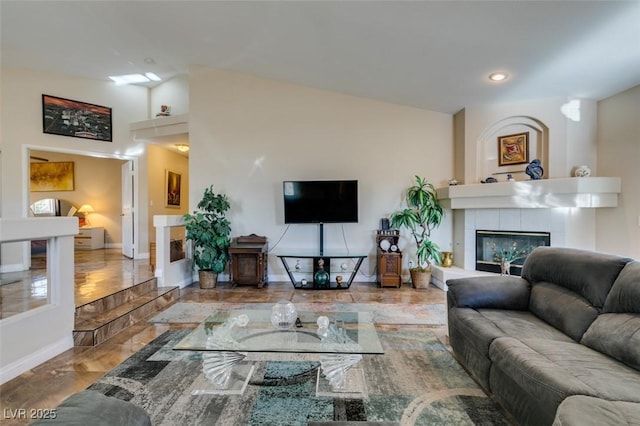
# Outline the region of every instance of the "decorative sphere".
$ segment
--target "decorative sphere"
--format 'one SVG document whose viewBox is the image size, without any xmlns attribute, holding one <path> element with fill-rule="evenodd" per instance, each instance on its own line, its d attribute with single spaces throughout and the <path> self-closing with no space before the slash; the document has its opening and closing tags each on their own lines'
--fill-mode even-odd
<svg viewBox="0 0 640 426">
<path fill-rule="evenodd" d="M 326 316 L 319 316 L 317 320 L 317 324 L 319 328 L 328 328 L 329 324 L 329 318 Z"/>
<path fill-rule="evenodd" d="M 297 310 L 293 303 L 285 300 L 281 300 L 272 307 L 271 320 L 272 325 L 277 329 L 283 330 L 290 329 L 294 325 L 297 318 Z"/>
<path fill-rule="evenodd" d="M 328 273 L 322 269 L 318 271 L 317 271 L 314 276 L 314 281 L 317 285 L 321 286 L 325 286 L 329 284 L 330 277 Z"/>
<path fill-rule="evenodd" d="M 238 326 L 243 327 L 245 327 L 249 322 L 249 318 L 246 314 L 242 314 L 237 317 L 237 322 Z"/>
</svg>

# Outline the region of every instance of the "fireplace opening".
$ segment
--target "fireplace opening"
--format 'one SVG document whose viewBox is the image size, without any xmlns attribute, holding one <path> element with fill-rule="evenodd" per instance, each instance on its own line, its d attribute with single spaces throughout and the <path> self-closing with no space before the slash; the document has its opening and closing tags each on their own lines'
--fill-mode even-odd
<svg viewBox="0 0 640 426">
<path fill-rule="evenodd" d="M 536 247 L 550 245 L 550 232 L 505 231 L 483 230 L 476 230 L 476 270 L 481 271 L 500 273 L 502 261 L 504 260 L 510 263 L 510 274 L 520 276 L 522 270 L 522 266 L 528 254 Z"/>
</svg>

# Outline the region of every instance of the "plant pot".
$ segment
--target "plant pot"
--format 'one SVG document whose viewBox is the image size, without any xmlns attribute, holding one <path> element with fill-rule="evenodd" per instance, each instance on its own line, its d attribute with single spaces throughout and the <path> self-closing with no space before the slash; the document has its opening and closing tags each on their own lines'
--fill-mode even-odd
<svg viewBox="0 0 640 426">
<path fill-rule="evenodd" d="M 431 277 L 431 269 L 426 270 L 419 268 L 410 269 L 411 280 L 414 288 L 428 288 L 430 283 Z"/>
<path fill-rule="evenodd" d="M 215 288 L 217 285 L 218 274 L 210 270 L 198 270 L 200 289 L 208 289 Z"/>
</svg>

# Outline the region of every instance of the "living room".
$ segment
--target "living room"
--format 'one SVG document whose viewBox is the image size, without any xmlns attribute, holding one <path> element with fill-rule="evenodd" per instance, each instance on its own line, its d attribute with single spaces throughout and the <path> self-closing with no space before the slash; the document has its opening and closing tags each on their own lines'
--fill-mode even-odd
<svg viewBox="0 0 640 426">
<path fill-rule="evenodd" d="M 484 147 L 495 146 L 495 138 L 523 125 L 522 118 L 540 123 L 548 131 L 536 139 L 545 169 L 544 180 L 572 178 L 576 166 L 587 165 L 594 177 L 619 177 L 621 184 L 615 207 L 599 208 L 559 207 L 573 234 L 581 234 L 576 242 L 561 244 L 640 259 L 640 195 L 634 186 L 640 181 L 637 122 L 640 87 L 637 82 L 598 100 L 571 95 L 519 99 L 487 104 L 461 104 L 459 109 L 444 111 L 310 85 L 299 81 L 229 69 L 190 65 L 188 73 L 169 79 L 154 88 L 133 85 L 115 86 L 110 82 L 24 67 L 2 65 L 2 218 L 26 218 L 28 206 L 28 157 L 31 149 L 133 160 L 139 165 L 139 234 L 136 258 L 145 259 L 151 238 L 149 187 L 164 177 L 164 165 L 159 172 L 146 144 L 131 131 L 131 123 L 163 121 L 163 117 L 154 117 L 162 105 L 172 105 L 172 115 L 187 115 L 190 151 L 188 204 L 191 210 L 209 185 L 228 195 L 233 236 L 255 234 L 267 236 L 272 246 L 279 242 L 274 255 L 318 248 L 318 226 L 284 224 L 281 186 L 284 180 L 355 179 L 359 184 L 359 220 L 357 224 L 325 225 L 325 248 L 368 254 L 358 281 L 374 281 L 375 234 L 381 219 L 403 206 L 403 193 L 416 174 L 425 177 L 437 187 L 447 188 L 451 179 L 459 180 L 460 186 L 476 185 L 498 170 L 484 167 L 492 159 Z M 109 106 L 113 111 L 113 142 L 99 142 L 42 133 L 41 95 L 47 94 Z M 449 210 L 442 225 L 434 231 L 433 237 L 443 250 L 455 251 L 461 241 L 457 238 L 455 214 Z M 270 280 L 287 280 L 284 269 L 275 256 L 269 257 Z M 411 259 L 410 240 L 403 234 L 400 249 L 408 255 L 403 258 L 404 278 Z M 578 102 L 580 120 L 566 111 Z M 464 255 L 455 255 L 455 265 L 462 268 Z M 526 181 L 525 173 L 515 174 L 516 180 Z M 3 261 L 10 261 L 13 254 L 3 255 Z"/>
</svg>

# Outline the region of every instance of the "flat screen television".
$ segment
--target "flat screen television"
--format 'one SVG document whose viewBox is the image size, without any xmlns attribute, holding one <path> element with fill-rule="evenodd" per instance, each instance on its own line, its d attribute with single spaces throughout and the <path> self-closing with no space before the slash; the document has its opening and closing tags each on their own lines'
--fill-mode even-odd
<svg viewBox="0 0 640 426">
<path fill-rule="evenodd" d="M 323 181 L 283 181 L 284 207 L 284 221 L 288 224 L 319 223 L 358 223 L 358 180 L 325 180 Z"/>
</svg>

